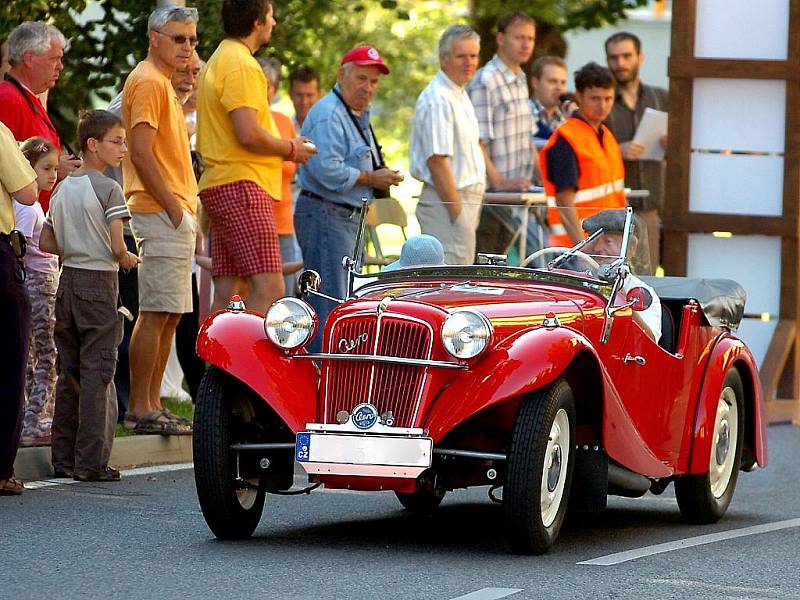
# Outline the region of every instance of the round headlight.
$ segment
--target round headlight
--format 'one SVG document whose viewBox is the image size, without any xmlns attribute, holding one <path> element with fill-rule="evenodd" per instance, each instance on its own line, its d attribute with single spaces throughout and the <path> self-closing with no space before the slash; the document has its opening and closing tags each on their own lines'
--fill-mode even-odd
<svg viewBox="0 0 800 600">
<path fill-rule="evenodd" d="M 313 336 L 316 329 L 316 316 L 312 308 L 304 302 L 295 298 L 284 298 L 273 303 L 266 313 L 264 327 L 267 335 L 271 341 L 282 348 L 291 349 L 300 347 L 309 341 Z"/>
<path fill-rule="evenodd" d="M 491 324 L 487 318 L 480 312 L 466 309 L 453 312 L 445 320 L 442 327 L 442 339 L 445 349 L 456 358 L 467 359 L 477 356 L 489 346 L 493 331 Z"/>
</svg>

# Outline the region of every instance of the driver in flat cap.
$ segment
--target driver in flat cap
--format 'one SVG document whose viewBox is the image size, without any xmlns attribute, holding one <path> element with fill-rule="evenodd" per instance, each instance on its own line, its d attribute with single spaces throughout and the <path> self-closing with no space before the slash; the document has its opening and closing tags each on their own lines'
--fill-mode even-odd
<svg viewBox="0 0 800 600">
<path fill-rule="evenodd" d="M 600 265 L 609 264 L 621 255 L 627 211 L 623 209 L 613 209 L 603 211 L 586 218 L 582 223 L 583 229 L 589 236 L 600 229 L 604 230 L 599 236 L 582 250 L 592 256 Z M 653 300 L 651 306 L 645 310 L 633 313 L 633 319 L 643 330 L 648 336 L 656 342 L 660 340 L 662 329 L 661 324 L 662 308 L 660 300 L 654 289 L 630 272 L 623 281 L 623 290 L 626 294 L 630 290 L 637 287 L 643 287 L 651 293 Z M 627 254 L 629 262 L 636 256 L 639 245 L 639 235 L 643 230 L 642 224 L 638 222 L 638 217 L 634 216 Z"/>
</svg>

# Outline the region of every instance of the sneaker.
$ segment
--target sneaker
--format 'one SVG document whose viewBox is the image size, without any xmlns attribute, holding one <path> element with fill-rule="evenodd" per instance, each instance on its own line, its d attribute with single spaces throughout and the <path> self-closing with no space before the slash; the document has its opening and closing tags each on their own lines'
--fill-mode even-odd
<svg viewBox="0 0 800 600">
<path fill-rule="evenodd" d="M 76 473 L 72 476 L 74 480 L 84 482 L 105 482 L 120 481 L 121 477 L 120 471 L 111 467 L 107 467 L 104 471 L 92 475 L 86 476 Z"/>
</svg>

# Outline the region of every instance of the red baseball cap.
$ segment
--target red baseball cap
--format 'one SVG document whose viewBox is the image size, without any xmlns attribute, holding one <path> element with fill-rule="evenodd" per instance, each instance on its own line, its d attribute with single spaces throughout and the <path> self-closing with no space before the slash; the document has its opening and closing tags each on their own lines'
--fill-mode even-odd
<svg viewBox="0 0 800 600">
<path fill-rule="evenodd" d="M 365 45 L 354 48 L 345 53 L 340 64 L 353 63 L 360 66 L 377 66 L 383 75 L 388 75 L 390 71 L 383 61 L 382 57 L 374 47 Z"/>
</svg>

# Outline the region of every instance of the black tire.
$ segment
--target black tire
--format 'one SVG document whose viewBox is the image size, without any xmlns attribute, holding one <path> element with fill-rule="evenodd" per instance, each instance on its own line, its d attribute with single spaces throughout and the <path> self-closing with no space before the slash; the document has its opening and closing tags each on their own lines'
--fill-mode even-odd
<svg viewBox="0 0 800 600">
<path fill-rule="evenodd" d="M 408 511 L 419 514 L 432 514 L 441 503 L 445 495 L 445 490 L 428 491 L 426 490 L 419 490 L 412 493 L 407 493 L 395 492 L 396 496 L 403 507 Z"/>
<path fill-rule="evenodd" d="M 522 400 L 512 434 L 507 463 L 507 471 L 503 494 L 507 535 L 512 551 L 519 554 L 542 554 L 552 546 L 558 536 L 567 508 L 574 467 L 575 425 L 574 398 L 569 384 L 562 378 Z M 542 487 L 546 459 L 550 467 L 546 486 L 553 495 L 548 501 L 547 495 L 543 498 Z M 555 444 L 549 447 L 549 442 L 557 417 L 559 425 Z"/>
<path fill-rule="evenodd" d="M 245 389 L 229 376 L 215 367 L 209 367 L 201 382 L 195 407 L 193 444 L 195 483 L 202 513 L 210 529 L 217 538 L 228 540 L 243 539 L 251 536 L 260 521 L 265 500 L 265 490 L 259 479 L 251 483 L 255 488 L 246 487 L 237 482 L 237 452 L 230 450 L 230 444 L 243 441 L 241 421 L 235 413 L 235 407 L 241 408 L 248 400 Z"/>
<path fill-rule="evenodd" d="M 745 424 L 744 419 L 744 394 L 741 378 L 736 368 L 731 368 L 726 375 L 720 395 L 715 418 L 715 426 L 709 459 L 709 473 L 683 476 L 675 479 L 675 491 L 677 500 L 683 519 L 689 523 L 708 524 L 717 522 L 725 513 L 732 499 L 738 476 L 738 471 L 742 461 L 742 453 Z M 723 455 L 733 461 L 727 480 L 720 480 L 712 474 L 712 460 L 719 464 L 720 455 L 717 451 L 721 446 Z M 723 401 L 730 407 L 726 410 L 722 409 L 729 414 L 727 444 L 724 443 L 725 436 L 720 437 L 717 421 L 721 412 L 721 405 Z M 736 415 L 736 435 L 730 435 L 730 417 Z M 729 457 L 731 437 L 735 443 L 733 456 Z M 735 412 L 729 401 L 735 398 L 736 405 Z"/>
</svg>

